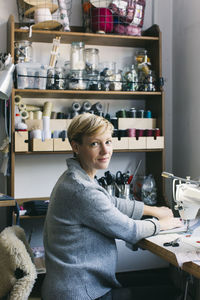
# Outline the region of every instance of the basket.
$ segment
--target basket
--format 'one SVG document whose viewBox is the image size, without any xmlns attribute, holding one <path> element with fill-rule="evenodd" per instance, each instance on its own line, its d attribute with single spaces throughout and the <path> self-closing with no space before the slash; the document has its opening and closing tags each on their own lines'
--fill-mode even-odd
<svg viewBox="0 0 200 300">
<path fill-rule="evenodd" d="M 107 33 L 107 34 L 112 33 L 126 35 L 131 35 L 140 36 L 143 25 L 144 19 L 145 6 L 146 4 L 145 0 L 82 0 L 83 18 L 83 26 L 86 32 Z"/>
<path fill-rule="evenodd" d="M 71 14 L 72 10 L 72 0 L 17 0 L 18 13 L 20 26 L 28 26 L 32 25 L 33 29 L 44 29 L 48 30 L 57 29 L 62 29 L 65 31 L 70 31 L 70 26 L 69 28 Z"/>
</svg>

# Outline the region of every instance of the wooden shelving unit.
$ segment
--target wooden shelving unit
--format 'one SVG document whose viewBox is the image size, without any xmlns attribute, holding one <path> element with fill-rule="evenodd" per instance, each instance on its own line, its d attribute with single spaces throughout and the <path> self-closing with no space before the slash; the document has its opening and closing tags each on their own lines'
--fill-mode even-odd
<svg viewBox="0 0 200 300">
<path fill-rule="evenodd" d="M 29 30 L 21 29 L 19 28 L 19 24 L 16 24 L 13 16 L 10 16 L 8 23 L 8 49 L 14 58 L 14 42 L 21 40 L 29 40 L 33 42 L 52 43 L 53 38 L 60 36 L 61 38 L 61 43 L 69 44 L 74 41 L 82 41 L 89 45 L 99 45 L 115 47 L 145 48 L 148 52 L 153 68 L 155 71 L 157 78 L 162 77 L 161 38 L 161 34 L 157 24 L 145 31 L 141 37 L 135 36 L 124 36 L 109 34 L 102 35 L 100 34 L 86 33 L 74 31 L 68 32 L 56 31 L 34 30 L 32 32 L 32 37 L 29 39 Z M 49 90 L 19 89 L 13 88 L 12 95 L 13 100 L 16 94 L 26 98 L 52 98 L 73 99 L 85 99 L 87 96 L 87 99 L 101 99 L 109 101 L 116 100 L 145 100 L 145 109 L 151 109 L 157 117 L 158 127 L 161 129 L 163 137 L 165 135 L 164 124 L 164 93 L 162 89 L 160 91 L 152 92 L 106 91 L 94 91 L 60 90 Z M 117 150 L 114 152 L 141 152 L 145 153 L 146 167 L 146 173 L 152 173 L 156 180 L 158 191 L 158 196 L 160 200 L 160 204 L 164 204 L 164 186 L 161 174 L 164 169 L 165 149 L 161 149 Z M 51 154 L 64 154 L 71 153 L 71 151 L 46 152 L 14 152 L 14 101 L 12 101 L 12 116 L 11 120 L 12 124 L 11 161 L 11 173 L 9 185 L 10 194 L 14 197 L 15 193 L 14 179 L 15 167 L 15 155 L 35 155 L 40 154 L 44 155 Z"/>
</svg>

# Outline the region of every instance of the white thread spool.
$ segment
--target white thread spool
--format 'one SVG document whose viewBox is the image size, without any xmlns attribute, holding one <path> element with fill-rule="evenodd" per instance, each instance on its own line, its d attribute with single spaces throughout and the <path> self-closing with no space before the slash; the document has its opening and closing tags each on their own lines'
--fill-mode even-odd
<svg viewBox="0 0 200 300">
<path fill-rule="evenodd" d="M 43 131 L 50 131 L 50 117 L 46 116 L 43 116 Z"/>
<path fill-rule="evenodd" d="M 49 8 L 38 8 L 35 10 L 34 17 L 35 24 L 46 21 L 50 21 L 52 20 L 52 16 Z"/>
</svg>

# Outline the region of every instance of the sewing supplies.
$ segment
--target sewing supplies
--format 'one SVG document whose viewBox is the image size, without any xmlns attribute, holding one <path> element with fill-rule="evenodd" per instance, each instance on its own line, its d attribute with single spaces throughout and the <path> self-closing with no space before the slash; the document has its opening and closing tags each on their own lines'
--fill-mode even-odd
<svg viewBox="0 0 200 300">
<path fill-rule="evenodd" d="M 168 242 L 163 243 L 163 246 L 168 247 L 170 246 L 175 247 L 179 247 L 179 243 L 177 242 L 181 239 L 180 238 L 176 238 L 175 240 Z"/>
<path fill-rule="evenodd" d="M 15 64 L 23 62 L 31 62 L 32 60 L 33 53 L 32 42 L 27 40 L 22 40 L 20 41 L 16 41 L 14 44 L 14 56 Z"/>
</svg>

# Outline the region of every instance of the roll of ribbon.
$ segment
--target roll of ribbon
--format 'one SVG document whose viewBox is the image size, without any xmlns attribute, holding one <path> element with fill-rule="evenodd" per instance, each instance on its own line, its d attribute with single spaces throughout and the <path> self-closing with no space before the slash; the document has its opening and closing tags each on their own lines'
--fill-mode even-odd
<svg viewBox="0 0 200 300">
<path fill-rule="evenodd" d="M 52 17 L 50 9 L 46 7 L 42 8 L 39 8 L 35 9 L 34 18 L 35 24 L 46 21 L 51 21 L 52 19 Z"/>
<path fill-rule="evenodd" d="M 136 137 L 140 137 L 144 136 L 144 129 L 136 129 Z"/>
<path fill-rule="evenodd" d="M 134 128 L 129 128 L 128 130 L 127 128 L 128 137 L 135 137 L 136 135 L 136 129 Z"/>
<path fill-rule="evenodd" d="M 35 111 L 34 114 L 34 119 L 41 120 L 42 118 L 42 111 Z"/>
<path fill-rule="evenodd" d="M 21 110 L 20 113 L 22 120 L 28 119 L 29 115 L 29 113 L 25 110 Z"/>
<path fill-rule="evenodd" d="M 62 112 L 58 112 L 57 115 L 57 119 L 65 119 L 65 114 Z"/>
<path fill-rule="evenodd" d="M 153 136 L 153 134 L 154 130 L 152 129 L 146 129 L 145 132 L 145 136 L 150 137 L 148 136 Z"/>
<path fill-rule="evenodd" d="M 19 106 L 19 110 L 26 110 L 26 103 L 25 105 L 22 101 L 20 104 L 19 102 L 18 108 Z"/>
<path fill-rule="evenodd" d="M 14 98 L 15 105 L 19 105 L 21 102 L 22 97 L 20 95 L 16 95 Z"/>
</svg>

